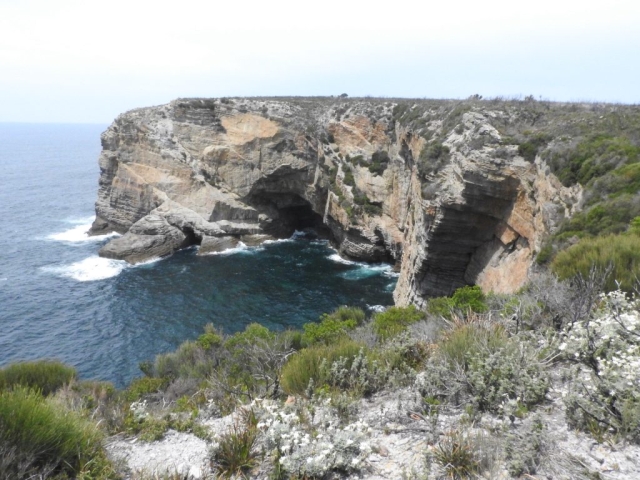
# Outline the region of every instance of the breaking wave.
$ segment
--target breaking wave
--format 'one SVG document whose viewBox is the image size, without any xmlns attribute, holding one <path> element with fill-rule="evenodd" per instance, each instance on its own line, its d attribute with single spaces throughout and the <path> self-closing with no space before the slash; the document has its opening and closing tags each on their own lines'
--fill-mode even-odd
<svg viewBox="0 0 640 480">
<path fill-rule="evenodd" d="M 98 242 L 110 237 L 119 236 L 119 234 L 115 232 L 111 232 L 105 235 L 89 236 L 87 232 L 89 231 L 95 217 L 84 217 L 86 218 L 67 220 L 66 222 L 76 226 L 61 232 L 52 234 L 47 236 L 46 239 L 49 240 L 71 243 Z"/>
<path fill-rule="evenodd" d="M 125 261 L 119 260 L 107 259 L 94 255 L 80 261 L 67 265 L 42 267 L 43 271 L 51 273 L 61 277 L 70 278 L 82 282 L 102 280 L 117 276 L 125 269 L 131 267 Z"/>
</svg>

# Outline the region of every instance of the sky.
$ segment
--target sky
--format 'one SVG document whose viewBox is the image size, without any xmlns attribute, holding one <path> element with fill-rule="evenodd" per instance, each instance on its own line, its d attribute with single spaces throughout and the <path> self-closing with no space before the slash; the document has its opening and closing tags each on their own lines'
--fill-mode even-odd
<svg viewBox="0 0 640 480">
<path fill-rule="evenodd" d="M 0 122 L 110 123 L 119 113 L 138 107 L 161 104 L 180 97 L 332 95 L 432 98 L 465 98 L 471 95 L 518 97 L 527 95 L 555 101 L 599 101 L 640 103 L 640 2 L 636 0 L 606 0 L 468 1 L 394 0 L 385 2 L 337 0 L 310 1 L 268 0 L 205 0 L 110 0 L 106 1 L 50 0 L 0 0 Z"/>
</svg>

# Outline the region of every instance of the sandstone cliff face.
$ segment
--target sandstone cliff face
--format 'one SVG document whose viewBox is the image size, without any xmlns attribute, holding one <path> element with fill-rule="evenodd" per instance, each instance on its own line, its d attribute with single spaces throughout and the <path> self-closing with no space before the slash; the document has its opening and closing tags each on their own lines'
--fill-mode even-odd
<svg viewBox="0 0 640 480">
<path fill-rule="evenodd" d="M 518 146 L 509 144 L 494 126 L 496 118 L 508 123 L 505 111 L 474 108 L 445 123 L 441 105 L 431 112 L 421 111 L 420 128 L 398 121 L 398 104 L 385 100 L 303 99 L 187 99 L 156 107 L 135 110 L 119 116 L 102 136 L 101 173 L 93 234 L 114 230 L 125 234 L 106 245 L 99 254 L 136 263 L 154 256 L 162 256 L 189 245 L 200 244 L 203 251 L 233 246 L 240 240 L 253 243 L 269 236 L 288 236 L 296 229 L 312 227 L 326 232 L 344 256 L 369 261 L 393 261 L 401 270 L 395 297 L 397 305 L 422 304 L 428 296 L 446 295 L 464 284 L 477 283 L 487 290 L 507 293 L 521 287 L 544 237 L 579 204 L 580 190 L 563 188 L 538 157 L 531 163 L 518 155 Z"/>
</svg>

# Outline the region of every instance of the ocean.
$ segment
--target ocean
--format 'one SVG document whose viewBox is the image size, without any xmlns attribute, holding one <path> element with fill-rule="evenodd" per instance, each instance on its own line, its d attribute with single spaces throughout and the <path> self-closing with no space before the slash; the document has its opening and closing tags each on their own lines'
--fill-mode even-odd
<svg viewBox="0 0 640 480">
<path fill-rule="evenodd" d="M 17 361 L 53 357 L 77 367 L 81 378 L 111 381 L 120 388 L 140 374 L 138 363 L 175 348 L 184 340 L 197 338 L 205 324 L 212 323 L 229 334 L 240 330 L 254 321 L 276 330 L 295 328 L 345 304 L 370 310 L 391 304 L 396 277 L 390 265 L 350 262 L 339 257 L 325 241 L 314 241 L 298 236 L 250 248 L 235 248 L 217 255 L 197 256 L 194 247 L 169 257 L 133 267 L 124 262 L 100 258 L 96 253 L 109 237 L 87 237 L 86 232 L 93 221 L 99 171 L 100 134 L 107 125 L 0 124 L 0 218 L 3 226 L 0 236 L 0 366 Z"/>
</svg>

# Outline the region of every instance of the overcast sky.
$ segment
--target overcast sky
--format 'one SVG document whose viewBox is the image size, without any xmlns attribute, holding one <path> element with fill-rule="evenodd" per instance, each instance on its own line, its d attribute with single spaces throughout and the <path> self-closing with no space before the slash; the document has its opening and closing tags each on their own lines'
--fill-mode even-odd
<svg viewBox="0 0 640 480">
<path fill-rule="evenodd" d="M 308 1 L 268 0 L 253 1 L 146 0 L 0 0 L 0 121 L 108 123 L 120 113 L 133 108 L 164 103 L 178 97 L 197 97 L 276 95 L 328 95 L 461 98 L 477 93 L 486 97 L 527 95 L 560 101 L 583 100 L 640 103 L 640 0 L 577 1 L 539 0 L 534 2 L 491 0 L 418 1 L 392 0 L 386 2 L 337 0 Z"/>
</svg>

